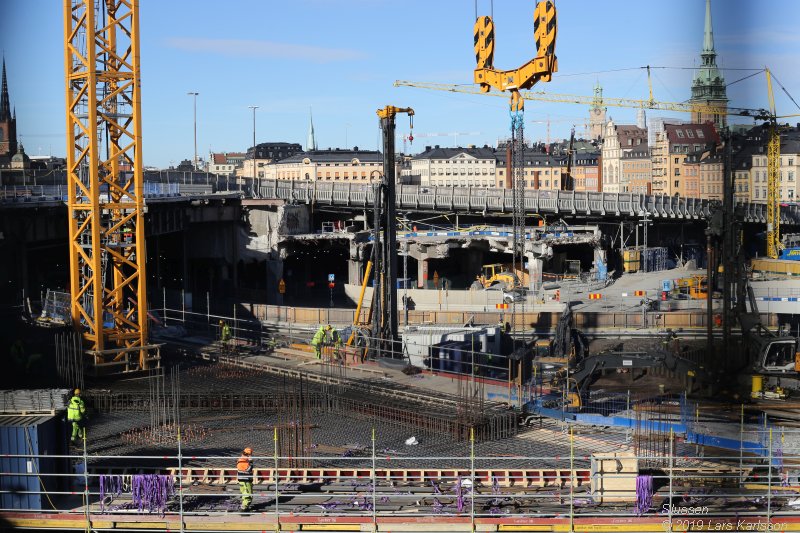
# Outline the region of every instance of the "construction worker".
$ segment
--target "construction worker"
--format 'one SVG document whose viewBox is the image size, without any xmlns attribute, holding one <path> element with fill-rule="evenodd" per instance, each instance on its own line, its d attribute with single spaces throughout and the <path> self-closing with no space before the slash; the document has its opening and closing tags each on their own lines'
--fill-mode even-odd
<svg viewBox="0 0 800 533">
<path fill-rule="evenodd" d="M 321 359 L 322 346 L 326 339 L 326 335 L 328 330 L 333 328 L 329 325 L 321 325 L 312 338 L 311 344 L 314 349 L 314 353 L 317 359 Z"/>
<path fill-rule="evenodd" d="M 219 320 L 220 332 L 220 338 L 224 346 L 227 347 L 231 338 L 231 333 L 229 325 L 223 320 Z"/>
<path fill-rule="evenodd" d="M 327 344 L 333 346 L 335 351 L 334 358 L 340 362 L 344 362 L 343 356 L 340 352 L 343 343 L 340 335 L 337 329 L 332 327 L 329 324 L 326 339 Z"/>
<path fill-rule="evenodd" d="M 76 443 L 77 438 L 80 436 L 85 439 L 84 417 L 85 419 L 85 404 L 80 396 L 81 392 L 77 387 L 68 403 L 67 410 L 67 418 L 72 424 L 71 442 Z"/>
<path fill-rule="evenodd" d="M 251 456 L 253 451 L 250 447 L 246 447 L 237 462 L 237 480 L 239 484 L 242 497 L 241 508 L 242 511 L 248 511 L 252 502 L 253 486 L 253 463 Z"/>
</svg>

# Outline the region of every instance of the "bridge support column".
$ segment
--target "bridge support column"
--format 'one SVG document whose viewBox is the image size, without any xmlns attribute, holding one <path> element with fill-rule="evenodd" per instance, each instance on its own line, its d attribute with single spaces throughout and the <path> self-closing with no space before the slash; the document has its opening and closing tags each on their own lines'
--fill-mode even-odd
<svg viewBox="0 0 800 533">
<path fill-rule="evenodd" d="M 525 256 L 528 264 L 528 271 L 530 278 L 530 284 L 528 288 L 536 294 L 538 294 L 542 287 L 542 276 L 544 260 L 552 257 L 553 251 L 551 246 L 543 242 L 531 242 L 527 244 Z"/>
<path fill-rule="evenodd" d="M 425 288 L 427 283 L 428 277 L 428 259 L 427 258 L 423 259 L 418 259 L 417 264 L 417 288 Z"/>
<path fill-rule="evenodd" d="M 456 243 L 424 244 L 414 242 L 409 244 L 409 256 L 417 260 L 417 288 L 427 288 L 427 279 L 430 279 L 429 267 L 428 263 L 429 259 L 442 259 L 450 256 L 450 246 L 457 247 Z"/>
<path fill-rule="evenodd" d="M 351 241 L 350 246 L 348 264 L 348 284 L 360 286 L 363 282 L 363 276 L 365 269 L 365 265 L 368 258 L 366 252 L 366 244 L 362 242 Z"/>
</svg>

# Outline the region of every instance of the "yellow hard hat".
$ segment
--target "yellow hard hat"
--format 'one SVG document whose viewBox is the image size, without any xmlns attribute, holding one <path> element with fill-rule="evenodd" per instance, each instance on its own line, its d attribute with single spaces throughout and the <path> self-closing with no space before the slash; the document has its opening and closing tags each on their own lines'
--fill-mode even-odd
<svg viewBox="0 0 800 533">
<path fill-rule="evenodd" d="M 243 451 L 244 454 L 247 455 L 251 455 L 253 452 L 252 448 L 248 447 L 246 447 Z"/>
<path fill-rule="evenodd" d="M 333 327 L 329 324 L 327 324 L 325 328 L 328 330 L 331 330 L 332 328 Z"/>
<path fill-rule="evenodd" d="M 78 388 L 74 389 L 74 395 L 79 395 L 81 392 L 82 391 Z"/>
</svg>

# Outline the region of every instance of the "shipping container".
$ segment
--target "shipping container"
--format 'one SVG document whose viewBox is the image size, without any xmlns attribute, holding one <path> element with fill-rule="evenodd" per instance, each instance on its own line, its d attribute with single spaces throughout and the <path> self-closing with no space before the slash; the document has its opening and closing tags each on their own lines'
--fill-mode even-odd
<svg viewBox="0 0 800 533">
<path fill-rule="evenodd" d="M 46 475 L 66 472 L 66 460 L 49 457 L 8 457 L 0 454 L 0 470 L 4 475 L 0 476 L 0 503 L 3 509 L 19 509 L 42 510 L 46 494 L 33 494 L 36 492 L 57 491 L 60 485 L 60 478 Z M 15 455 L 63 455 L 66 451 L 66 438 L 61 415 L 12 415 L 2 414 L 0 418 L 0 448 L 2 454 Z"/>
</svg>

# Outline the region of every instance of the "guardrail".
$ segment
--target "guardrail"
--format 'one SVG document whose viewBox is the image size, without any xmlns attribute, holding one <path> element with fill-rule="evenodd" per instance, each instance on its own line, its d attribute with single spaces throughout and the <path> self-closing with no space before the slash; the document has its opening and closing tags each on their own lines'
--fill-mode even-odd
<svg viewBox="0 0 800 533">
<path fill-rule="evenodd" d="M 49 202 L 64 203 L 68 202 L 68 189 L 66 185 L 33 185 L 29 186 L 3 186 L 0 190 L 0 204 L 33 204 Z M 214 190 L 213 185 L 144 182 L 144 198 L 172 198 L 182 196 L 190 196 L 212 194 Z M 101 197 L 107 197 L 108 186 L 102 188 Z"/>
<path fill-rule="evenodd" d="M 526 211 L 533 213 L 573 214 L 618 217 L 638 217 L 647 213 L 649 217 L 668 219 L 708 219 L 718 203 L 705 200 L 672 196 L 651 196 L 629 193 L 618 193 L 530 190 L 525 193 Z M 411 185 L 397 185 L 397 208 L 458 211 L 484 213 L 511 213 L 513 209 L 513 191 L 502 188 L 421 186 Z M 315 203 L 345 207 L 367 207 L 373 204 L 374 191 L 371 184 L 268 179 L 260 181 L 258 191 L 261 198 L 281 199 L 293 203 Z M 766 204 L 743 203 L 738 206 L 745 222 L 765 223 L 766 219 Z M 800 208 L 793 205 L 782 207 L 781 216 L 783 224 L 800 224 Z"/>
</svg>

